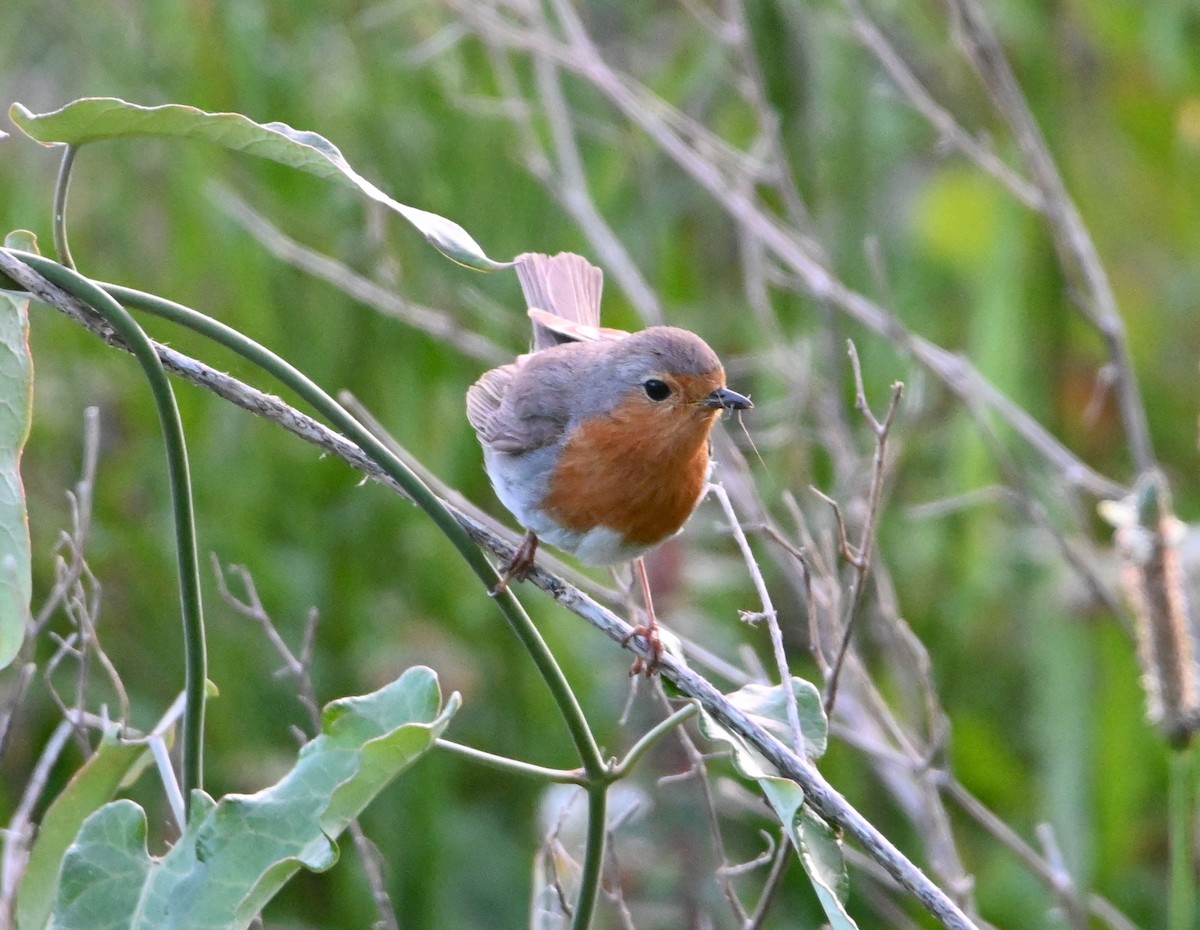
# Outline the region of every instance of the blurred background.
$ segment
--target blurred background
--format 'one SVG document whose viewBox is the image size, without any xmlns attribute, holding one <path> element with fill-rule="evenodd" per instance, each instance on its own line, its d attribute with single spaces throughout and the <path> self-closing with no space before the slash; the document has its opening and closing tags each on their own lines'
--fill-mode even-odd
<svg viewBox="0 0 1200 930">
<path fill-rule="evenodd" d="M 1045 220 L 929 123 L 863 38 L 871 21 L 943 111 L 1017 174 L 1029 176 L 1013 137 L 964 54 L 949 10 L 934 3 L 645 2 L 579 3 L 579 22 L 651 122 L 641 126 L 567 61 L 538 65 L 528 51 L 568 33 L 562 10 L 522 4 L 204 2 L 95 4 L 14 0 L 0 12 L 0 99 L 43 113 L 84 95 L 189 105 L 320 132 L 393 198 L 456 219 L 497 260 L 525 251 L 580 251 L 607 269 L 606 323 L 632 329 L 660 318 L 703 334 L 757 408 L 722 441 L 729 474 L 748 480 L 768 516 L 836 561 L 828 507 L 807 490 L 813 484 L 843 502 L 852 528 L 860 526 L 874 440 L 858 414 L 843 340 L 855 338 L 871 405 L 882 415 L 893 380 L 906 382 L 878 530 L 879 587 L 869 589 L 859 631 L 863 678 L 917 735 L 928 756 L 1041 853 L 1036 827 L 1047 823 L 1082 896 L 1095 890 L 1141 927 L 1163 926 L 1167 883 L 1166 746 L 1147 721 L 1127 615 L 1114 607 L 1117 571 L 1095 495 L 1078 491 L 995 412 L 965 405 L 903 347 L 849 319 L 835 299 L 818 300 L 666 152 L 654 125 L 677 129 L 846 284 L 894 314 L 908 331 L 960 355 L 1096 473 L 1123 487 L 1134 475 L 1104 341 L 1084 319 Z M 462 408 L 465 389 L 484 369 L 526 348 L 528 327 L 514 274 L 480 275 L 444 260 L 413 229 L 346 190 L 267 162 L 194 143 L 146 139 L 89 145 L 77 159 L 70 202 L 71 248 L 82 273 L 163 295 L 221 319 L 278 352 L 330 391 L 350 389 L 435 476 L 500 517 Z M 466 701 L 449 734 L 458 741 L 547 766 L 576 765 L 557 712 L 490 600 L 420 512 L 291 436 L 189 385 L 180 385 L 203 552 L 248 570 L 282 637 L 299 649 L 310 610 L 319 611 L 311 670 L 320 702 L 377 688 L 414 663 L 430 664 Z M 1200 272 L 1200 16 L 1192 5 L 1002 0 L 987 9 L 1110 280 L 1123 317 L 1155 449 L 1185 520 L 1197 507 L 1196 390 Z M 50 310 L 34 307 L 35 421 L 24 463 L 35 558 L 35 608 L 53 583 L 53 555 L 80 472 L 85 407 L 100 408 L 101 440 L 88 562 L 102 589 L 98 634 L 130 693 L 134 725 L 149 727 L 182 686 L 182 659 L 163 453 L 153 407 L 135 363 Z M 512 927 L 526 925 L 541 787 L 435 752 L 390 787 L 364 815 L 401 927 Z M 211 677 L 221 694 L 208 705 L 208 792 L 256 791 L 287 770 L 308 717 L 260 629 L 223 602 L 205 571 Z M 690 763 L 669 743 L 640 772 L 641 807 L 616 841 L 625 895 L 637 927 L 733 927 L 693 782 L 657 783 Z M 762 605 L 711 500 L 654 563 L 663 617 L 716 654 L 749 670 L 769 656 L 766 632 L 737 619 Z M 644 695 L 624 723 L 629 656 L 533 591 L 523 595 L 610 753 L 621 752 L 660 710 Z M 950 804 L 956 864 L 933 874 L 972 876 L 962 893 L 997 927 L 1069 925 L 1060 901 L 996 835 Z M 900 801 L 868 750 L 836 737 L 822 769 L 838 788 L 917 862 L 937 861 L 935 832 Z M 276 257 L 244 221 L 247 206 L 297 245 L 487 338 L 474 354 L 348 295 L 345 288 Z M 369 927 L 378 916 L 350 843 L 330 873 L 299 876 L 266 911 L 267 927 Z M 0 220 L 36 231 L 48 253 L 56 154 L 0 121 Z M 23 706 L 0 770 L 0 818 L 6 821 L 59 714 L 40 681 Z M 797 564 L 754 538 L 799 675 L 816 679 Z M 731 862 L 755 858 L 771 822 L 718 759 L 711 766 Z M 929 926 L 928 918 L 867 871 L 852 870 L 851 909 L 863 926 Z M 824 918 L 794 865 L 765 927 L 815 926 Z M 148 320 L 151 335 L 268 390 L 262 376 L 199 339 Z M 148 808 L 161 845 L 167 817 L 150 777 L 131 793 Z M 47 801 L 83 758 L 72 746 L 53 771 Z M 610 901 L 598 926 L 621 926 Z M 96 679 L 93 706 L 114 700 Z"/>
</svg>

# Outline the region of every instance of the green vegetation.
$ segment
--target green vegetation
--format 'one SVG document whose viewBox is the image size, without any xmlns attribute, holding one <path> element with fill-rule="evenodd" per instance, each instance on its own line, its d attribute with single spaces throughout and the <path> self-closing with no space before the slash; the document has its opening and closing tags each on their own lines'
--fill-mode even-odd
<svg viewBox="0 0 1200 930">
<path fill-rule="evenodd" d="M 1195 764 L 1186 744 L 1194 721 L 1186 682 L 1148 702 L 1120 577 L 1141 565 L 1145 660 L 1158 667 L 1190 634 L 1164 626 L 1194 570 L 1192 531 L 1171 522 L 1196 512 L 1196 256 L 1200 241 L 1200 62 L 1192 52 L 1199 22 L 1189 6 L 988 4 L 1014 84 L 972 0 L 931 7 L 819 3 L 534 6 L 162 4 L 63 11 L 16 0 L 0 29 L 0 74 L 14 122 L 0 141 L 0 222 L 36 232 L 42 253 L 59 257 L 51 207 L 60 155 L 23 135 L 79 141 L 65 225 L 76 269 L 129 309 L 150 337 L 345 430 L 315 393 L 268 379 L 255 359 L 155 315 L 172 301 L 213 318 L 285 360 L 352 411 L 348 390 L 416 461 L 414 472 L 501 517 L 463 411 L 464 391 L 483 369 L 525 350 L 528 326 L 514 274 L 464 268 L 502 265 L 521 251 L 579 251 L 606 269 L 605 324 L 630 329 L 663 320 L 703 334 L 756 408 L 717 437 L 718 470 L 753 557 L 749 564 L 716 495 L 651 563 L 660 617 L 691 644 L 689 664 L 787 745 L 793 739 L 779 691 L 746 708 L 756 680 L 780 680 L 769 625 L 776 618 L 792 673 L 823 687 L 848 616 L 856 625 L 819 769 L 827 781 L 970 915 L 997 927 L 1195 927 Z M 160 736 L 185 679 L 173 507 L 155 401 L 136 362 L 36 300 L 29 308 L 34 377 L 32 428 L 20 462 L 28 508 L 35 636 L 0 676 L 0 824 L 39 824 L 60 856 L 89 810 L 118 794 L 67 853 L 69 894 L 88 894 L 89 855 L 126 857 L 130 873 L 108 900 L 180 892 L 204 831 L 229 829 L 230 796 L 304 783 L 323 758 L 318 707 L 354 694 L 389 706 L 407 686 L 424 696 L 365 729 L 331 705 L 350 747 L 377 740 L 366 780 L 302 816 L 295 835 L 240 872 L 255 906 L 290 877 L 263 914 L 266 927 L 353 927 L 394 919 L 397 927 L 560 927 L 582 884 L 585 804 L 565 804 L 560 783 L 607 785 L 602 759 L 621 759 L 607 798 L 612 835 L 593 926 L 681 927 L 800 926 L 939 926 L 926 904 L 887 883 L 852 828 L 844 915 L 838 847 L 790 783 L 723 753 L 721 737 L 642 683 L 627 709 L 629 653 L 528 583 L 516 589 L 574 697 L 559 690 L 515 603 L 486 596 L 486 566 L 382 482 L 190 382 L 172 380 L 190 463 L 208 654 L 203 786 L 214 802 L 195 805 L 184 838 L 146 750 L 118 744 L 112 720 Z M 13 470 L 23 433 L 21 336 L 2 331 L 0 469 Z M 84 96 L 181 107 L 151 136 L 133 134 L 147 114 L 108 102 L 36 119 Z M 12 654 L 26 582 L 0 577 L 0 653 Z M 44 917 L 56 882 L 37 851 L 31 922 Z M 815 690 L 796 686 L 806 741 L 825 730 Z M 1096 505 L 1134 494 L 1118 519 L 1120 546 Z M 16 840 L 9 839 L 0 896 L 12 908 Z M 9 480 L 0 520 L 19 527 L 21 503 Z M 62 721 L 75 705 L 96 716 L 76 733 Z M 20 321 L 21 298 L 9 291 L 0 323 Z M 602 586 L 597 599 L 629 617 L 623 598 Z M 905 382 L 894 419 L 885 420 L 895 381 Z M 815 884 L 785 854 L 790 836 Z M 21 565 L 22 538 L 0 539 Z"/>
</svg>

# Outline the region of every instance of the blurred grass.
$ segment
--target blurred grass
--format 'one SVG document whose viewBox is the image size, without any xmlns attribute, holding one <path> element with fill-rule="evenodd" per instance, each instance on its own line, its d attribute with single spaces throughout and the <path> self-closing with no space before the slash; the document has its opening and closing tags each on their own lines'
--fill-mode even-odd
<svg viewBox="0 0 1200 930">
<path fill-rule="evenodd" d="M 1161 924 L 1165 850 L 1163 749 L 1145 726 L 1130 644 L 1111 618 L 1069 612 L 1047 540 L 1001 505 L 974 506 L 950 517 L 910 520 L 906 508 L 1002 481 L 975 428 L 887 346 L 839 321 L 838 330 L 858 338 L 870 394 L 881 404 L 892 379 L 909 381 L 898 472 L 880 534 L 906 617 L 929 647 L 940 692 L 954 723 L 952 754 L 958 776 L 1026 836 L 1045 818 L 1093 884 L 1146 926 Z M 495 92 L 481 50 L 466 41 L 434 56 L 450 17 L 434 4 L 161 3 L 105 7 L 15 0 L 0 15 L 0 88 L 37 112 L 92 94 L 232 110 L 321 132 L 393 197 L 456 219 L 494 256 L 588 247 L 568 218 L 516 162 L 517 140 L 506 122 L 480 114 L 474 95 Z M 151 141 L 90 146 L 80 157 L 72 190 L 70 238 L 82 271 L 189 303 L 264 342 L 330 389 L 350 388 L 442 479 L 498 512 L 462 411 L 462 394 L 480 367 L 271 259 L 205 197 L 212 178 L 229 184 L 295 238 L 390 283 L 398 293 L 457 313 L 515 352 L 524 348 L 518 292 L 512 276 L 481 277 L 446 262 L 398 220 L 380 220 L 354 195 L 282 168 L 200 146 Z M 1043 228 L 955 158 L 939 158 L 933 133 L 905 107 L 840 23 L 836 3 L 798 11 L 769 3 L 755 9 L 765 76 L 832 264 L 853 287 L 884 296 L 911 328 L 963 353 L 1098 469 L 1124 480 L 1129 470 L 1111 404 L 1084 420 L 1101 345 L 1073 316 Z M 495 611 L 432 528 L 411 508 L 278 431 L 187 386 L 178 390 L 190 441 L 202 548 L 250 568 L 285 637 L 297 643 L 310 605 L 321 610 L 315 670 L 322 700 L 376 686 L 414 662 L 430 662 L 466 699 L 453 738 L 547 765 L 573 765 L 557 716 Z M 1155 438 L 1185 517 L 1200 504 L 1195 448 L 1200 136 L 1200 61 L 1192 53 L 1197 19 L 1182 4 L 1061 7 L 1010 0 L 992 9 L 1029 97 L 1105 260 L 1127 321 Z M 51 584 L 48 553 L 67 513 L 62 493 L 77 477 L 83 406 L 101 406 L 104 438 L 90 564 L 105 587 L 101 634 L 132 692 L 138 723 L 147 724 L 179 689 L 181 661 L 161 449 L 152 407 L 133 363 L 49 312 L 34 310 L 37 408 L 26 462 L 38 592 Z M 517 926 L 525 920 L 536 786 L 438 757 L 423 762 L 370 808 L 365 823 L 387 860 L 389 884 L 406 926 Z M 578 88 L 571 101 L 596 118 L 580 141 L 597 202 L 661 297 L 670 322 L 697 329 L 728 357 L 763 351 L 739 285 L 736 240 L 725 218 L 636 133 L 601 125 L 606 109 Z M 212 676 L 222 695 L 209 706 L 210 791 L 254 789 L 277 775 L 303 717 L 259 634 L 220 603 L 206 571 Z M 743 113 L 716 96 L 705 37 L 674 7 L 629 3 L 586 10 L 608 50 L 677 104 L 744 142 Z M 626 661 L 592 632 L 527 598 L 607 744 L 616 751 Z M 949 47 L 940 11 L 891 10 L 933 86 L 965 121 L 1005 137 Z M 303 877 L 267 913 L 273 926 L 365 926 L 373 918 L 357 866 L 343 864 L 327 876 Z M 0 143 L 0 215 L 6 228 L 32 227 L 47 248 L 55 155 L 17 137 Z M 985 914 L 998 925 L 1037 925 L 1049 898 L 993 841 L 963 827 Z M 0 812 L 6 819 L 56 711 L 40 696 L 30 707 L 0 772 Z M 854 755 L 834 749 L 826 766 L 834 781 L 905 848 L 914 845 Z M 729 618 L 754 602 L 739 572 L 726 571 L 696 634 L 710 643 L 752 638 Z M 765 449 L 772 487 L 840 486 L 821 449 Z M 784 298 L 788 335 L 820 345 L 821 307 Z M 220 358 L 195 338 L 151 324 L 152 333 L 206 359 Z M 610 282 L 606 311 L 615 325 L 635 326 L 632 310 Z M 876 281 L 863 252 L 864 236 L 879 238 L 888 280 Z M 685 810 L 655 827 L 685 845 L 695 842 Z M 473 315 L 470 288 L 512 312 L 509 320 Z M 684 538 L 710 536 L 716 513 L 706 505 Z M 788 888 L 788 904 L 816 914 L 804 889 Z M 666 898 L 687 875 L 664 875 L 654 892 Z M 787 425 L 810 430 L 811 410 L 795 410 Z M 785 396 L 765 375 L 754 396 Z"/>
</svg>

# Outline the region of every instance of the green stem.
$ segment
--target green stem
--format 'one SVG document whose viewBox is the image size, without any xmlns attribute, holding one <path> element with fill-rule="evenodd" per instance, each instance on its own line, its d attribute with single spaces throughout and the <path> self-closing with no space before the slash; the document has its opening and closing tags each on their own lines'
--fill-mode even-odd
<svg viewBox="0 0 1200 930">
<path fill-rule="evenodd" d="M 434 743 L 437 747 L 470 759 L 495 769 L 554 783 L 586 786 L 588 778 L 579 770 L 565 770 L 548 768 L 501 756 L 439 737 Z"/>
<path fill-rule="evenodd" d="M 431 518 L 489 590 L 500 580 L 494 568 L 434 492 L 379 440 L 321 388 L 279 356 L 230 327 L 182 305 L 138 291 L 104 283 L 103 288 L 117 300 L 185 326 L 230 349 L 279 379 L 367 453 Z M 510 589 L 493 599 L 536 666 L 557 705 L 581 759 L 590 800 L 588 829 L 582 884 L 573 927 L 582 930 L 590 924 L 602 872 L 606 825 L 604 818 L 608 780 L 607 767 L 577 699 L 558 664 L 541 635 Z"/>
<path fill-rule="evenodd" d="M 697 714 L 700 706 L 693 702 L 689 702 L 646 732 L 630 749 L 622 760 L 613 767 L 611 775 L 613 780 L 625 777 L 650 748 L 673 729 Z"/>
<path fill-rule="evenodd" d="M 192 790 L 203 788 L 203 737 L 206 693 L 207 661 L 199 579 L 198 556 L 189 468 L 184 434 L 172 388 L 153 344 L 130 314 L 108 294 L 94 283 L 56 262 L 28 253 L 8 250 L 49 281 L 88 304 L 107 320 L 125 341 L 142 367 L 151 387 L 164 436 L 173 505 L 182 618 L 184 631 L 186 708 L 183 725 L 181 788 L 189 809 Z"/>
<path fill-rule="evenodd" d="M 1196 786 L 1194 767 L 1194 748 L 1188 746 L 1170 750 L 1169 789 L 1169 820 L 1170 884 L 1168 908 L 1168 927 L 1172 930 L 1192 930 L 1195 926 L 1195 892 L 1193 850 L 1193 805 Z"/>
<path fill-rule="evenodd" d="M 69 249 L 66 230 L 66 212 L 69 184 L 74 161 L 78 149 L 76 145 L 66 144 L 57 177 L 54 195 L 53 216 L 53 241 L 61 264 L 70 269 L 74 270 L 76 266 Z"/>
<path fill-rule="evenodd" d="M 588 826 L 583 867 L 581 875 L 580 892 L 572 923 L 572 930 L 586 930 L 590 926 L 597 899 L 602 876 L 607 826 L 608 783 L 599 781 L 593 781 L 586 786 L 588 794 Z"/>
</svg>

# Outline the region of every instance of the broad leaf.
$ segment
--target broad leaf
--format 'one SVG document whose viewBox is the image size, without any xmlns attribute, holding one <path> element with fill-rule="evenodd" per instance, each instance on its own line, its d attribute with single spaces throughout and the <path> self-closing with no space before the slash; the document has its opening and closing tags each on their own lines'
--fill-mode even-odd
<svg viewBox="0 0 1200 930">
<path fill-rule="evenodd" d="M 62 930 L 221 930 L 246 928 L 264 905 L 300 867 L 318 870 L 329 868 L 338 858 L 333 840 L 380 790 L 431 747 L 460 703 L 455 694 L 442 706 L 435 672 L 418 666 L 374 694 L 337 701 L 326 707 L 324 733 L 302 749 L 295 767 L 278 784 L 252 795 L 229 795 L 217 802 L 195 791 L 191 818 L 185 833 L 165 856 L 156 859 L 146 852 L 146 813 L 128 800 L 107 805 L 88 819 L 65 859 L 53 926 Z"/>
<path fill-rule="evenodd" d="M 786 695 L 780 686 L 750 684 L 726 696 L 731 704 L 743 711 L 753 721 L 788 746 L 794 746 L 792 730 L 788 717 Z M 796 702 L 806 756 L 811 760 L 819 758 L 826 750 L 828 725 L 818 690 L 808 681 L 794 677 L 791 681 Z M 725 742 L 733 747 L 735 764 L 744 775 L 753 779 L 777 774 L 774 768 L 736 734 L 727 730 L 702 711 L 699 722 L 701 730 L 710 739 Z"/>
<path fill-rule="evenodd" d="M 19 930 L 38 930 L 47 925 L 59 886 L 59 876 L 64 854 L 75 839 L 84 821 L 101 806 L 111 800 L 120 785 L 148 761 L 150 753 L 147 744 L 120 742 L 112 731 L 106 733 L 98 749 L 73 776 L 68 784 L 47 810 L 40 823 L 36 842 L 32 849 L 18 893 L 17 902 L 17 918 Z"/>
<path fill-rule="evenodd" d="M 834 930 L 857 930 L 857 926 L 845 909 L 844 904 L 848 888 L 848 882 L 841 841 L 829 825 L 804 804 L 804 793 L 794 781 L 777 777 L 759 778 L 759 784 L 785 828 L 816 891 L 821 904 Z"/>
<path fill-rule="evenodd" d="M 28 340 L 28 298 L 13 292 L 0 292 L 0 669 L 11 663 L 22 644 L 32 591 L 30 541 L 25 494 L 20 472 L 21 457 L 29 432 L 32 414 L 33 369 Z M 5 246 L 23 250 L 36 250 L 36 243 L 31 233 L 19 230 L 6 237 Z"/>
<path fill-rule="evenodd" d="M 847 885 L 846 870 L 840 841 L 829 825 L 805 805 L 803 791 L 795 782 L 779 776 L 775 768 L 737 735 L 727 730 L 702 711 L 699 726 L 708 738 L 732 745 L 735 765 L 743 775 L 756 781 L 770 803 L 795 848 L 834 930 L 858 930 L 844 907 Z M 729 695 L 729 700 L 756 723 L 786 745 L 794 745 L 793 732 L 788 717 L 786 693 L 782 687 L 750 684 Z M 824 754 L 827 744 L 828 723 L 819 692 L 813 684 L 795 677 L 792 683 L 806 755 L 812 761 Z"/>
<path fill-rule="evenodd" d="M 436 248 L 452 260 L 476 270 L 489 271 L 510 267 L 511 263 L 494 262 L 461 226 L 439 215 L 398 203 L 354 170 L 335 145 L 315 132 L 297 130 L 281 122 L 257 123 L 238 113 L 212 113 L 184 105 L 141 106 L 116 98 L 82 98 L 50 113 L 36 114 L 17 102 L 10 109 L 10 118 L 26 134 L 40 143 L 81 145 L 108 139 L 150 136 L 163 136 L 207 141 L 231 150 L 265 158 L 351 187 L 402 215 Z"/>
</svg>

